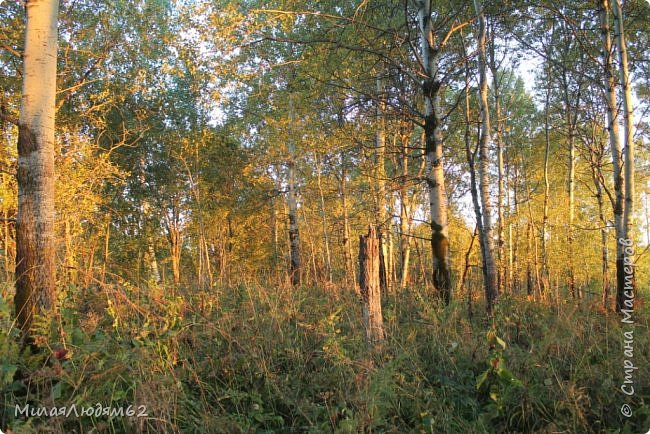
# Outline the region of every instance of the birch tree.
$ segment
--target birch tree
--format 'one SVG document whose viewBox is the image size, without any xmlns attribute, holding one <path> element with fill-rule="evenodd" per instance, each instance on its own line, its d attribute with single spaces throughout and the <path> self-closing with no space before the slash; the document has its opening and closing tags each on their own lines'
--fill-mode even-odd
<svg viewBox="0 0 650 434">
<path fill-rule="evenodd" d="M 496 120 L 495 139 L 497 155 L 498 186 L 497 205 L 497 237 L 498 243 L 497 248 L 498 270 L 498 285 L 500 291 L 508 287 L 506 280 L 506 262 L 504 256 L 504 170 L 504 150 L 502 138 L 503 136 L 503 123 L 501 107 L 501 86 L 498 67 L 495 50 L 496 40 L 495 31 L 497 27 L 493 24 L 490 29 L 490 39 L 489 60 L 488 64 L 492 76 L 494 103 L 494 113 Z"/>
<path fill-rule="evenodd" d="M 601 30 L 604 82 L 604 94 L 607 110 L 607 128 L 612 159 L 614 195 L 613 205 L 615 234 L 617 241 L 624 237 L 623 230 L 623 198 L 622 155 L 618 122 L 618 108 L 615 77 L 613 71 L 613 47 L 611 39 L 610 16 L 611 7 L 608 0 L 599 0 L 599 15 Z M 619 283 L 618 276 L 622 273 L 623 257 L 623 245 L 617 242 L 616 249 L 617 288 Z M 617 309 L 618 307 L 618 294 L 617 296 Z"/>
<path fill-rule="evenodd" d="M 287 170 L 288 174 L 287 181 L 287 201 L 289 222 L 290 266 L 290 279 L 293 286 L 299 285 L 301 281 L 301 274 L 300 242 L 298 220 L 298 199 L 295 170 L 295 158 L 296 148 L 294 132 L 296 119 L 293 95 L 289 95 L 289 108 L 290 136 L 288 142 L 288 146 L 289 156 L 287 164 Z"/>
<path fill-rule="evenodd" d="M 624 127 L 625 131 L 624 138 L 624 177 L 625 199 L 623 212 L 622 231 L 623 239 L 633 243 L 632 231 L 634 204 L 634 179 L 635 175 L 634 156 L 633 117 L 631 86 L 628 64 L 628 60 L 622 9 L 620 0 L 612 0 L 612 8 L 614 16 L 615 36 L 618 51 L 620 74 L 620 80 L 622 87 L 624 114 Z M 634 276 L 634 262 L 633 255 L 628 253 L 628 249 L 623 249 L 622 259 L 617 256 L 617 288 L 616 307 L 618 312 L 631 307 L 626 305 L 626 298 L 633 300 L 635 287 Z M 617 244 L 621 244 L 626 241 L 617 238 Z M 619 265 L 620 258 L 623 263 Z M 625 294 L 633 294 L 631 296 Z"/>
<path fill-rule="evenodd" d="M 24 334 L 28 334 L 34 313 L 50 312 L 55 306 L 56 290 L 55 239 L 54 228 L 54 179 L 55 106 L 56 86 L 57 51 L 58 36 L 57 32 L 58 0 L 26 1 L 27 14 L 23 60 L 23 88 L 19 123 L 17 180 L 18 184 L 18 208 L 16 220 L 16 285 L 15 304 L 17 323 Z"/>
<path fill-rule="evenodd" d="M 420 36 L 420 55 L 425 77 L 422 86 L 425 107 L 424 114 L 425 148 L 426 158 L 425 177 L 429 193 L 432 237 L 431 242 L 433 257 L 433 285 L 441 299 L 448 305 L 451 297 L 451 281 L 449 263 L 449 244 L 447 199 L 443 166 L 442 104 L 442 78 L 439 73 L 441 56 L 444 47 L 454 29 L 453 27 L 440 42 L 436 42 L 436 35 L 433 28 L 432 11 L 432 2 L 428 0 L 417 0 L 417 5 Z"/>
<path fill-rule="evenodd" d="M 490 140 L 490 116 L 487 93 L 487 88 L 486 25 L 485 15 L 480 0 L 474 0 L 474 5 L 479 21 L 478 50 L 479 54 L 479 88 L 480 126 L 479 147 L 480 165 L 479 169 L 480 183 L 480 191 L 482 210 L 482 229 L 478 235 L 484 239 L 482 245 L 483 265 L 485 281 L 485 290 L 487 306 L 487 311 L 491 313 L 498 297 L 499 292 L 496 263 L 494 257 L 494 246 L 492 222 L 492 209 L 489 191 L 489 164 L 488 157 Z"/>
</svg>

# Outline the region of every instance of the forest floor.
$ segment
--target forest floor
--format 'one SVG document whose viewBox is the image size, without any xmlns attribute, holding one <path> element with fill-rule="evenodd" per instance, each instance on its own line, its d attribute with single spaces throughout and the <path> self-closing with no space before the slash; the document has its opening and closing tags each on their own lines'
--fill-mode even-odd
<svg viewBox="0 0 650 434">
<path fill-rule="evenodd" d="M 597 298 L 549 305 L 517 296 L 503 296 L 493 319 L 486 318 L 481 303 L 475 303 L 470 317 L 466 299 L 439 308 L 428 293 L 413 289 L 386 297 L 384 308 L 386 339 L 380 348 L 370 349 L 365 343 L 359 303 L 354 294 L 307 287 L 296 289 L 251 284 L 204 291 L 141 290 L 126 285 L 87 290 L 71 288 L 61 298 L 60 319 L 38 322 L 36 342 L 41 350 L 32 355 L 20 354 L 11 317 L 10 288 L 0 289 L 0 378 L 1 398 L 0 431 L 15 433 L 47 432 L 64 433 L 142 432 L 233 433 L 645 433 L 650 427 L 650 354 L 647 307 L 639 306 L 632 316 L 633 324 L 624 324 L 618 315 L 599 310 Z M 633 396 L 625 395 L 620 385 L 635 387 Z M 631 417 L 623 417 L 621 409 L 631 411 Z"/>
</svg>

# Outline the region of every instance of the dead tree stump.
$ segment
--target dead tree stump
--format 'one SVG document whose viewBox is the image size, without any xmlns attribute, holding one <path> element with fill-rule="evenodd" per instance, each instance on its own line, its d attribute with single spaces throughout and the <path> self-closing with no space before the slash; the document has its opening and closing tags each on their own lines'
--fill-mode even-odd
<svg viewBox="0 0 650 434">
<path fill-rule="evenodd" d="M 375 227 L 370 226 L 368 236 L 360 235 L 359 262 L 360 269 L 359 278 L 359 283 L 362 302 L 362 310 L 363 320 L 366 332 L 366 339 L 371 346 L 380 344 L 384 340 L 383 322 L 381 306 L 380 263 L 380 256 L 379 252 L 380 244 Z"/>
</svg>

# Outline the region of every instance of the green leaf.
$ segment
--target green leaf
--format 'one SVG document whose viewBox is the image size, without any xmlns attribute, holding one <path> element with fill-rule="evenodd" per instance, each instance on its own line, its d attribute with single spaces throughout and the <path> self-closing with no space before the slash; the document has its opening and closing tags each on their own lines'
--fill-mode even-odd
<svg viewBox="0 0 650 434">
<path fill-rule="evenodd" d="M 500 366 L 498 370 L 497 371 L 497 375 L 502 379 L 508 381 L 512 381 L 514 377 L 513 376 L 511 372 L 506 368 Z"/>
<path fill-rule="evenodd" d="M 53 400 L 57 400 L 57 399 L 61 398 L 62 394 L 61 387 L 62 389 L 62 384 L 61 382 L 57 382 L 52 388 L 52 392 L 51 390 Z"/>
<path fill-rule="evenodd" d="M 482 386 L 486 381 L 488 377 L 488 375 L 490 371 L 489 370 L 484 372 L 477 378 L 476 390 L 480 389 Z"/>
</svg>

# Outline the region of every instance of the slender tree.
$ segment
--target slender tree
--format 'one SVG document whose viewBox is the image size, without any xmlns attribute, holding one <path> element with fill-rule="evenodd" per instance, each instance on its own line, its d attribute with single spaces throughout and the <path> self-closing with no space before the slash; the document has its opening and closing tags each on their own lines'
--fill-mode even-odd
<svg viewBox="0 0 650 434">
<path fill-rule="evenodd" d="M 495 46 L 496 44 L 495 26 L 493 25 L 490 30 L 489 59 L 489 68 L 492 75 L 494 102 L 494 111 L 496 124 L 495 139 L 497 158 L 497 173 L 498 179 L 497 184 L 498 188 L 497 197 L 497 248 L 498 270 L 498 286 L 500 291 L 507 287 L 506 282 L 507 270 L 506 263 L 504 256 L 504 244 L 505 246 L 504 226 L 504 149 L 502 137 L 503 137 L 503 123 L 501 105 L 501 86 Z"/>
<path fill-rule="evenodd" d="M 299 285 L 301 281 L 301 266 L 300 243 L 298 216 L 298 207 L 297 205 L 298 199 L 295 170 L 296 146 L 294 132 L 296 119 L 293 95 L 289 95 L 289 106 L 290 135 L 288 143 L 289 156 L 288 163 L 288 190 L 287 199 L 289 223 L 290 263 L 290 278 L 292 285 Z"/>
<path fill-rule="evenodd" d="M 618 244 L 624 243 L 634 243 L 632 230 L 634 205 L 634 187 L 635 167 L 634 160 L 633 113 L 631 87 L 622 9 L 620 0 L 612 0 L 615 29 L 615 35 L 618 51 L 620 74 L 620 80 L 623 90 L 624 124 L 625 131 L 624 138 L 624 161 L 625 197 L 622 226 L 622 233 L 624 240 L 617 240 Z M 635 290 L 634 267 L 634 259 L 627 249 L 623 249 L 623 267 L 617 267 L 617 311 L 630 308 L 625 303 L 626 299 L 633 299 L 633 297 L 625 294 L 633 294 Z"/>
<path fill-rule="evenodd" d="M 483 256 L 485 276 L 485 290 L 488 312 L 492 312 L 493 307 L 497 300 L 499 294 L 497 270 L 494 254 L 494 246 L 492 222 L 492 209 L 489 191 L 489 162 L 488 157 L 490 140 L 490 116 L 487 93 L 487 68 L 486 45 L 487 33 L 485 16 L 480 0 L 474 0 L 474 5 L 479 21 L 478 49 L 479 55 L 479 101 L 481 124 L 479 140 L 480 171 L 480 192 L 482 208 L 482 216 L 483 226 L 479 236 L 483 237 Z"/>
<path fill-rule="evenodd" d="M 623 280 L 624 247 L 618 240 L 624 238 L 623 211 L 624 186 L 623 179 L 623 162 L 619 131 L 618 110 L 616 84 L 613 67 L 613 47 L 611 39 L 610 14 L 611 8 L 608 0 L 599 0 L 599 14 L 601 31 L 604 77 L 605 99 L 607 110 L 607 128 L 609 136 L 609 143 L 612 157 L 614 196 L 613 204 L 615 235 L 617 240 L 616 255 L 617 290 L 616 307 L 620 310 L 619 297 L 620 290 Z"/>
<path fill-rule="evenodd" d="M 445 187 L 445 179 L 443 167 L 443 147 L 442 120 L 443 116 L 441 103 L 442 93 L 442 79 L 439 72 L 442 50 L 442 45 L 436 43 L 436 36 L 433 29 L 431 0 L 418 0 L 417 2 L 421 49 L 420 55 L 424 69 L 425 78 L 422 87 L 425 105 L 424 120 L 426 163 L 425 176 L 429 192 L 432 237 L 431 242 L 433 257 L 433 284 L 438 295 L 447 305 L 451 298 L 451 280 L 448 253 L 449 246 L 447 198 Z M 445 37 L 443 41 L 449 39 Z"/>
<path fill-rule="evenodd" d="M 376 91 L 377 97 L 376 116 L 377 126 L 375 147 L 376 145 L 375 178 L 375 185 L 376 189 L 375 194 L 375 213 L 376 225 L 379 232 L 378 236 L 380 240 L 380 279 L 383 291 L 390 291 L 392 286 L 391 271 L 392 265 L 390 223 L 386 206 L 386 170 L 385 166 L 386 144 L 386 122 L 385 117 L 386 105 L 382 78 L 379 74 L 376 79 Z"/>
</svg>

